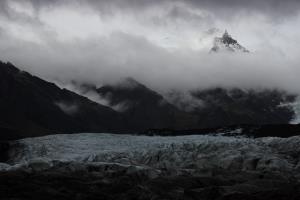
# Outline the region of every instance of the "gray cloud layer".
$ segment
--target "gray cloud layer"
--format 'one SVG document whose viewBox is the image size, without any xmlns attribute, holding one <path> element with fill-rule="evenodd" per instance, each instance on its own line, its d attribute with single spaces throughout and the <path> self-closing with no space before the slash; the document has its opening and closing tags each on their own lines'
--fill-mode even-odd
<svg viewBox="0 0 300 200">
<path fill-rule="evenodd" d="M 53 7 L 66 4 L 88 5 L 96 10 L 98 10 L 104 13 L 113 13 L 115 9 L 127 9 L 132 10 L 136 12 L 146 9 L 152 6 L 163 6 L 168 3 L 170 4 L 181 3 L 186 4 L 194 8 L 204 9 L 208 9 L 216 14 L 219 12 L 222 12 L 218 14 L 235 15 L 241 11 L 254 12 L 258 12 L 275 17 L 289 16 L 299 12 L 300 6 L 300 2 L 297 0 L 250 0 L 252 1 L 246 0 L 108 0 L 41 0 L 28 0 L 25 2 L 30 2 L 34 7 L 37 11 L 46 7 Z M 0 2 L 0 7 L 1 13 L 9 14 L 8 0 L 4 0 Z"/>
<path fill-rule="evenodd" d="M 31 0 L 14 2 L 30 2 L 32 9 L 29 14 L 18 10 L 11 6 L 11 1 L 5 0 L 0 2 L 0 58 L 9 61 L 13 62 L 24 69 L 52 80 L 66 81 L 77 80 L 100 84 L 107 82 L 113 82 L 122 77 L 131 76 L 149 85 L 154 88 L 163 90 L 175 87 L 184 89 L 196 87 L 224 86 L 231 87 L 279 87 L 300 93 L 298 76 L 300 73 L 298 57 L 300 50 L 297 45 L 300 41 L 300 20 L 299 16 L 300 2 L 295 0 L 282 1 L 278 0 L 225 0 L 221 1 L 213 0 L 112 0 L 108 1 L 100 0 Z M 254 53 L 248 55 L 236 54 L 223 54 L 213 55 L 208 53 L 213 37 L 222 33 L 226 27 L 239 40 Z"/>
</svg>

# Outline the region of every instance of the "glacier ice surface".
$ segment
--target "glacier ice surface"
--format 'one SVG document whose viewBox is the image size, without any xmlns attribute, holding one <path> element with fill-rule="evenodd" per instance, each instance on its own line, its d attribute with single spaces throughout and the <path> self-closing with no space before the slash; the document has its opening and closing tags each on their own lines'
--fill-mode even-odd
<svg viewBox="0 0 300 200">
<path fill-rule="evenodd" d="M 45 170 L 59 166 L 67 166 L 65 170 L 84 170 L 88 167 L 108 168 L 120 170 L 135 171 L 147 171 L 147 174 L 154 177 L 162 171 L 166 171 L 179 173 L 181 171 L 195 173 L 201 171 L 217 169 L 244 171 L 274 171 L 299 174 L 300 166 L 300 136 L 285 138 L 276 138 L 272 137 L 264 138 L 231 137 L 219 135 L 215 136 L 207 135 L 175 136 L 147 136 L 125 135 L 102 133 L 81 133 L 83 134 L 53 135 L 19 140 L 12 143 L 12 147 L 9 153 L 10 158 L 9 163 L 0 163 L 0 171 L 9 170 L 27 170 L 36 171 Z"/>
</svg>

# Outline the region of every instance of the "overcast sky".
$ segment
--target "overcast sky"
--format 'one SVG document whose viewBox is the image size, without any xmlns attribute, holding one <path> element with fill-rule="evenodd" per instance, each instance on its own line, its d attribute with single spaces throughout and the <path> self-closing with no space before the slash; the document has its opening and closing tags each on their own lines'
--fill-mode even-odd
<svg viewBox="0 0 300 200">
<path fill-rule="evenodd" d="M 278 87 L 300 92 L 300 46 L 300 0 L 200 0 L 53 0 L 0 0 L 0 59 L 12 62 L 20 68 L 50 80 L 61 81 L 79 80 L 98 84 L 115 81 L 122 77 L 130 76 L 156 89 L 208 87 L 214 86 L 263 87 Z M 252 52 L 248 54 L 209 54 L 214 37 L 222 35 L 225 29 L 244 46 Z"/>
</svg>

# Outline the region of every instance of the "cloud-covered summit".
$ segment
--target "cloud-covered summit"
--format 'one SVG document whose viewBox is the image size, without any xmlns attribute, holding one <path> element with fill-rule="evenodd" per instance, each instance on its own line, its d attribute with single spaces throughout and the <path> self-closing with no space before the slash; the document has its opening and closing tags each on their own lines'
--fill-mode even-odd
<svg viewBox="0 0 300 200">
<path fill-rule="evenodd" d="M 105 82 L 114 82 L 123 77 L 132 77 L 155 89 L 203 87 L 210 87 L 218 85 L 229 87 L 233 86 L 248 87 L 279 87 L 295 91 L 299 85 L 298 74 L 300 73 L 299 64 L 300 20 L 299 9 L 300 2 L 291 0 L 284 1 L 274 0 L 257 1 L 229 0 L 220 1 L 214 0 L 188 0 L 184 1 L 174 0 L 112 0 L 108 1 L 100 0 L 29 0 L 25 1 L 17 0 L 2 0 L 0 4 L 0 59 L 12 62 L 30 72 L 55 81 L 69 81 L 74 80 L 98 84 Z M 208 55 L 215 37 L 220 37 L 225 29 L 246 48 L 251 50 L 251 55 Z"/>
<path fill-rule="evenodd" d="M 216 37 L 214 40 L 214 45 L 211 50 L 211 52 L 227 51 L 232 52 L 239 52 L 247 53 L 251 52 L 244 47 L 238 43 L 238 41 L 232 38 L 227 31 L 226 29 L 222 37 Z"/>
</svg>

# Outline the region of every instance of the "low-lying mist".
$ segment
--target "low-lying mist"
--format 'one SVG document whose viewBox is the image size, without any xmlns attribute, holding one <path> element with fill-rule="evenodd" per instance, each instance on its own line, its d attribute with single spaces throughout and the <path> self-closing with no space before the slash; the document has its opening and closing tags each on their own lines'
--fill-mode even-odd
<svg viewBox="0 0 300 200">
<path fill-rule="evenodd" d="M 112 84 L 125 77 L 131 77 L 153 89 L 163 92 L 173 89 L 185 90 L 215 87 L 225 87 L 252 88 L 256 89 L 263 88 L 277 88 L 289 91 L 295 93 L 300 93 L 299 85 L 300 81 L 298 74 L 300 74 L 299 61 L 290 56 L 267 48 L 260 51 L 251 51 L 251 53 L 209 53 L 209 50 L 175 49 L 167 49 L 153 44 L 143 37 L 129 35 L 124 33 L 119 32 L 107 37 L 100 39 L 79 40 L 71 43 L 54 43 L 50 46 L 46 46 L 22 42 L 22 47 L 12 46 L 10 49 L 2 50 L 1 59 L 12 62 L 22 69 L 43 77 L 48 80 L 67 84 L 74 81 L 99 85 L 108 83 Z"/>
</svg>

